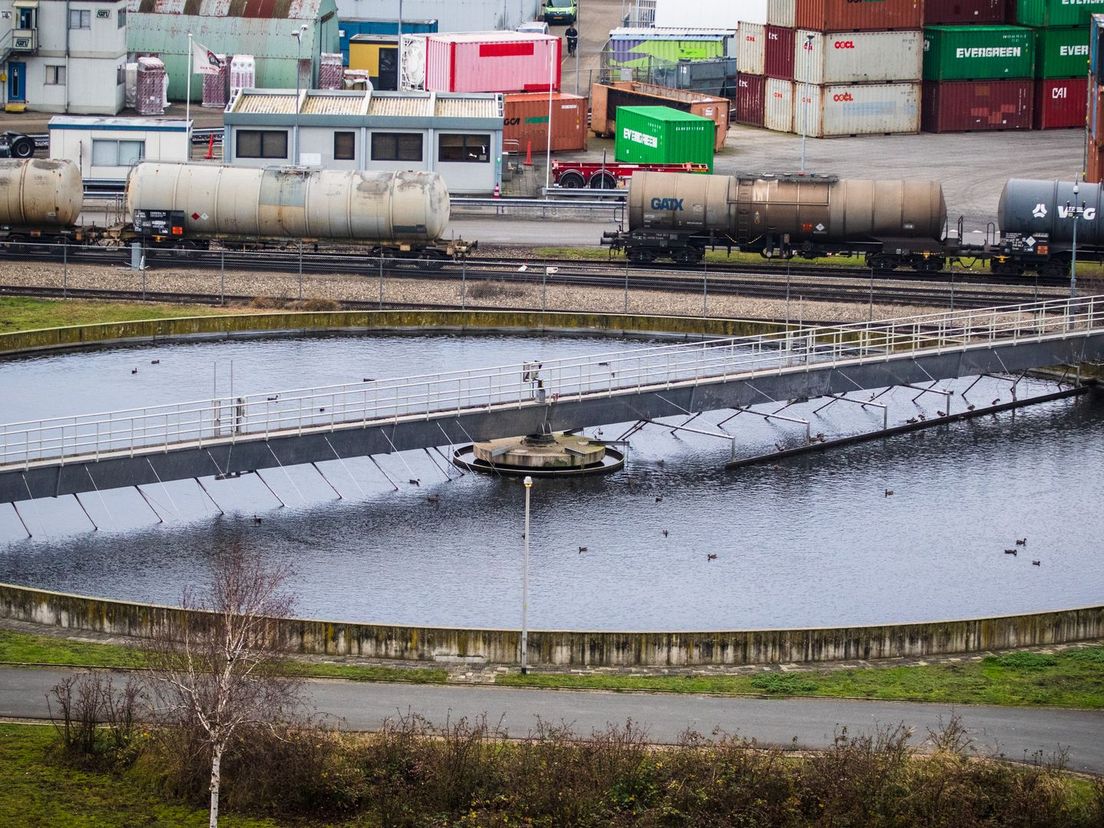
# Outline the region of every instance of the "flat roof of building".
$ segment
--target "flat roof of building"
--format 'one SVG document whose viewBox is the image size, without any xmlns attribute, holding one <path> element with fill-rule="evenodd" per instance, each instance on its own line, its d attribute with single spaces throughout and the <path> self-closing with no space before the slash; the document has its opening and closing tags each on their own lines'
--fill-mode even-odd
<svg viewBox="0 0 1104 828">
<path fill-rule="evenodd" d="M 106 117 L 58 115 L 50 118 L 47 125 L 49 129 L 123 130 L 158 131 L 186 131 L 188 122 L 182 119 L 149 118 L 135 117 Z"/>
<path fill-rule="evenodd" d="M 362 122 L 366 119 L 418 119 L 426 121 L 437 119 L 480 120 L 501 120 L 503 112 L 502 95 L 490 93 L 440 93 L 417 91 L 333 90 L 304 90 L 300 92 L 298 107 L 295 89 L 243 89 L 230 101 L 225 116 L 225 123 L 250 122 L 252 118 L 236 116 L 303 116 L 303 124 L 308 124 L 309 117 L 324 118 L 329 122 Z"/>
</svg>

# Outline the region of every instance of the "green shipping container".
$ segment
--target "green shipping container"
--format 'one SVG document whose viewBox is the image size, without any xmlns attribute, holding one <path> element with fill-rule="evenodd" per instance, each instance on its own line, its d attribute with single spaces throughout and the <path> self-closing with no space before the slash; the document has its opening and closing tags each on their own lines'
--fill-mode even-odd
<svg viewBox="0 0 1104 828">
<path fill-rule="evenodd" d="M 645 106 L 629 107 L 623 106 L 617 109 L 616 120 L 615 161 L 632 163 L 696 163 L 708 165 L 711 173 L 713 168 L 716 124 L 713 120 L 664 106 Z"/>
<path fill-rule="evenodd" d="M 1089 26 L 1080 27 L 1041 29 L 1037 31 L 1036 48 L 1036 77 L 1045 79 L 1064 78 L 1082 78 L 1088 73 L 1089 47 Z"/>
<path fill-rule="evenodd" d="M 1104 13 L 1104 0 L 1016 0 L 1016 21 L 1019 25 L 1037 27 L 1064 27 L 1081 25 L 1088 26 L 1091 14 Z"/>
<path fill-rule="evenodd" d="M 1001 79 L 1033 77 L 1035 68 L 1035 33 L 1033 29 L 1011 26 L 933 26 L 924 28 L 923 78 L 930 81 Z"/>
</svg>

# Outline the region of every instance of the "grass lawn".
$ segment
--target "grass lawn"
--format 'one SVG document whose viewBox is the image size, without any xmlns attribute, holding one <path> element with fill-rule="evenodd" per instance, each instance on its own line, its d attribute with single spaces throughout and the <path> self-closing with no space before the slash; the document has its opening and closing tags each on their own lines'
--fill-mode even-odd
<svg viewBox="0 0 1104 828">
<path fill-rule="evenodd" d="M 114 668 L 140 668 L 146 664 L 146 655 L 140 648 L 104 643 L 75 641 L 49 636 L 0 629 L 0 663 L 11 663 Z M 435 668 L 415 668 L 294 661 L 287 664 L 289 674 L 305 678 L 335 678 L 356 681 L 400 682 L 426 684 L 444 684 L 447 678 L 447 670 Z"/>
<path fill-rule="evenodd" d="M 0 333 L 75 325 L 163 318 L 258 312 L 246 307 L 227 308 L 203 305 L 191 305 L 81 300 L 51 300 L 17 297 L 0 297 Z"/>
<path fill-rule="evenodd" d="M 750 694 L 784 697 L 791 695 L 1027 706 L 1047 706 L 1104 709 L 1104 645 L 1068 650 L 1053 655 L 1018 651 L 973 662 L 916 666 L 781 673 L 772 672 L 753 676 L 653 676 L 534 674 L 500 676 L 497 683 L 510 686 L 683 693 Z"/>
<path fill-rule="evenodd" d="M 734 252 L 730 256 L 723 250 L 706 251 L 705 262 L 763 265 L 768 264 L 778 268 L 783 272 L 787 264 L 807 266 L 818 265 L 826 268 L 841 267 L 849 268 L 865 267 L 865 257 L 840 255 L 809 260 L 796 257 L 790 260 L 778 259 L 766 259 L 757 253 Z M 535 257 L 584 261 L 607 260 L 611 257 L 608 247 L 534 247 L 533 252 Z M 1090 261 L 1078 262 L 1078 277 L 1096 279 L 1104 277 L 1104 264 Z M 990 271 L 986 262 L 972 262 L 972 268 L 956 263 L 951 269 L 965 274 L 981 272 L 986 274 Z M 1032 284 L 1034 274 L 1027 274 L 1022 277 L 1024 285 Z M 623 263 L 625 259 L 623 253 L 615 253 L 612 258 Z M 885 274 L 878 277 L 891 279 L 893 274 Z M 911 269 L 902 268 L 899 273 L 909 273 Z M 971 259 L 967 256 L 964 260 L 967 265 L 971 264 Z M 670 261 L 661 261 L 660 264 L 671 265 Z"/>
<path fill-rule="evenodd" d="M 173 826 L 207 826 L 208 811 L 164 803 L 143 783 L 124 773 L 118 774 L 87 772 L 61 765 L 49 753 L 55 738 L 53 726 L 0 724 L 0 826 L 49 826 L 53 828 L 154 825 Z M 249 827 L 276 826 L 276 822 L 220 815 L 220 825 Z"/>
</svg>

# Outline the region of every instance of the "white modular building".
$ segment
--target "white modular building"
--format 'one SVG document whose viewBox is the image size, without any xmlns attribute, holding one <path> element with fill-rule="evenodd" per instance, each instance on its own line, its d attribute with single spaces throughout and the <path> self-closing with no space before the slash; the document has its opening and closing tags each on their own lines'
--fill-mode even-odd
<svg viewBox="0 0 1104 828">
<path fill-rule="evenodd" d="M 77 164 L 86 183 L 111 185 L 124 183 L 134 165 L 143 160 L 174 162 L 186 162 L 190 156 L 190 143 L 187 121 L 181 120 L 131 118 L 53 116 L 48 123 L 50 150 L 50 158 L 67 160 Z"/>
<path fill-rule="evenodd" d="M 295 164 L 326 169 L 411 170 L 440 172 L 452 194 L 490 194 L 501 184 L 503 117 L 502 95 L 482 93 L 383 92 L 358 90 L 303 90 L 297 100 L 295 90 L 244 89 L 231 99 L 224 114 L 224 163 L 242 166 L 263 167 Z"/>
<path fill-rule="evenodd" d="M 28 109 L 47 112 L 115 115 L 124 105 L 127 41 L 127 10 L 125 0 L 0 0 L 0 66 L 5 78 L 2 84 L 5 111 L 21 112 Z"/>
</svg>

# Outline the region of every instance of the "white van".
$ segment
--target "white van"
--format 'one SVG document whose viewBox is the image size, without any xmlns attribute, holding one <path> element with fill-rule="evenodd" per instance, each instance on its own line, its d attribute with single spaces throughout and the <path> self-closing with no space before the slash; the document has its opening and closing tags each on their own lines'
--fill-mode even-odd
<svg viewBox="0 0 1104 828">
<path fill-rule="evenodd" d="M 543 21 L 531 21 L 517 26 L 516 31 L 521 32 L 530 33 L 549 34 L 549 27 L 547 23 Z"/>
</svg>

